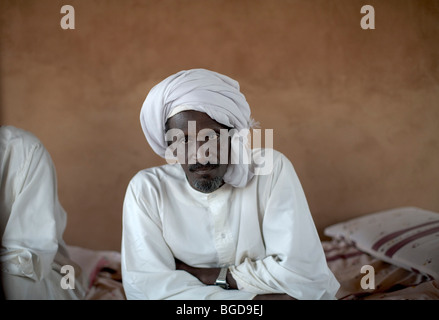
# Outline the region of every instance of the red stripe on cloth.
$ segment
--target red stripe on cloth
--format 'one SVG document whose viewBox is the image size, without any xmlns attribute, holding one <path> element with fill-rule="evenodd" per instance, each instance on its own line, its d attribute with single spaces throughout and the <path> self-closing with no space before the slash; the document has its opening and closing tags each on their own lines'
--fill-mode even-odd
<svg viewBox="0 0 439 320">
<path fill-rule="evenodd" d="M 374 244 L 372 247 L 373 250 L 378 251 L 379 248 L 384 244 L 390 240 L 397 237 L 398 236 L 409 231 L 422 227 L 427 225 L 439 223 L 439 220 L 435 220 L 408 228 L 397 231 L 387 235 L 381 238 L 376 242 Z"/>
<path fill-rule="evenodd" d="M 429 229 L 411 236 L 397 243 L 388 249 L 385 253 L 386 256 L 391 257 L 402 247 L 406 245 L 408 243 L 420 238 L 436 232 L 439 232 L 439 227 L 434 227 L 436 228 Z"/>
<path fill-rule="evenodd" d="M 364 253 L 360 251 L 357 251 L 355 252 L 343 254 L 339 254 L 329 257 L 326 258 L 327 263 L 328 262 L 331 262 L 340 259 L 348 259 L 352 257 L 364 254 Z"/>
</svg>

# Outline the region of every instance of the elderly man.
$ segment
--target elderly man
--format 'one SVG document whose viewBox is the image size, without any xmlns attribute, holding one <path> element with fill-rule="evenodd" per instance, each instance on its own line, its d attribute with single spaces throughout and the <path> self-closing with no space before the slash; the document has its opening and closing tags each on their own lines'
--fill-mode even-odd
<svg viewBox="0 0 439 320">
<path fill-rule="evenodd" d="M 249 106 L 236 81 L 224 75 L 204 69 L 194 69 L 179 72 L 165 79 L 150 91 L 143 105 L 140 116 L 142 128 L 147 140 L 155 152 L 168 160 L 168 164 L 139 171 L 132 179 L 127 189 L 123 210 L 122 267 L 124 289 L 128 299 L 230 299 L 234 300 L 267 299 L 334 299 L 339 284 L 326 264 L 325 256 L 299 180 L 290 161 L 282 154 L 274 150 L 266 154 L 270 156 L 271 170 L 258 170 L 257 166 L 265 152 L 261 149 L 250 150 L 245 135 L 254 124 Z"/>
</svg>

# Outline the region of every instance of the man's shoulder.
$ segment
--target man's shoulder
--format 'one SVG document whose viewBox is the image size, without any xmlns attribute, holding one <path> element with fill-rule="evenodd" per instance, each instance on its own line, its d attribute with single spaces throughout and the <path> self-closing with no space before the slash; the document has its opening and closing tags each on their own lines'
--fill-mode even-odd
<svg viewBox="0 0 439 320">
<path fill-rule="evenodd" d="M 259 170 L 264 173 L 261 175 L 271 174 L 275 168 L 279 167 L 282 168 L 285 163 L 292 164 L 288 157 L 281 152 L 275 149 L 269 148 L 258 148 L 256 149 L 252 149 L 252 162 L 253 160 L 255 170 Z"/>
<path fill-rule="evenodd" d="M 260 157 L 269 156 L 267 155 L 273 156 L 273 159 L 276 160 L 280 158 L 286 158 L 286 156 L 281 152 L 275 149 L 271 148 L 255 148 L 253 149 L 252 150 L 252 155 L 255 157 L 259 156 Z"/>
<path fill-rule="evenodd" d="M 28 149 L 33 145 L 37 144 L 41 145 L 41 141 L 32 133 L 23 129 L 19 128 L 10 125 L 0 126 L 0 138 L 2 145 L 9 146 L 13 146 L 20 147 L 24 149 Z"/>
<path fill-rule="evenodd" d="M 46 154 L 45 161 L 36 160 L 36 163 L 52 162 L 49 154 L 45 147 L 38 137 L 31 132 L 23 129 L 9 125 L 7 126 L 0 126 L 0 158 L 7 156 L 11 163 L 15 163 L 18 167 L 18 163 L 25 162 L 29 164 L 28 159 L 34 159 L 33 154 Z M 35 159 L 39 159 L 39 157 L 35 157 Z"/>
</svg>

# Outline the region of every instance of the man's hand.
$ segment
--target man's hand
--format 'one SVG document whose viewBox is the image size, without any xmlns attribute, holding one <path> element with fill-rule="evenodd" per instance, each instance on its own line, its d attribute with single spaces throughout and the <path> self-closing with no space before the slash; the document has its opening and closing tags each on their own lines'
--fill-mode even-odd
<svg viewBox="0 0 439 320">
<path fill-rule="evenodd" d="M 198 268 L 192 267 L 188 265 L 177 259 L 175 259 L 176 265 L 176 269 L 185 271 L 189 273 L 197 278 L 203 283 L 207 285 L 213 285 L 215 282 L 220 272 L 221 268 Z M 231 272 L 227 272 L 227 276 L 226 279 L 229 285 L 229 289 L 237 289 L 237 285 L 236 282 L 230 273 Z"/>
<path fill-rule="evenodd" d="M 192 267 L 188 265 L 177 259 L 175 259 L 176 266 L 176 270 L 182 270 L 187 272 L 199 279 L 203 283 L 206 285 L 213 285 L 217 278 L 221 269 L 219 268 L 198 268 Z M 296 300 L 296 299 L 286 294 L 264 294 L 255 296 L 253 300 Z M 237 289 L 237 284 L 232 275 L 228 272 L 226 277 L 230 289 Z"/>
</svg>

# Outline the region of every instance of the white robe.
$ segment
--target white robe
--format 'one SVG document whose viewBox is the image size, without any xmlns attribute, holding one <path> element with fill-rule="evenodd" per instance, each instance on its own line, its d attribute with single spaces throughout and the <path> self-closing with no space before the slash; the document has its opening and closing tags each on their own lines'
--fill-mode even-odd
<svg viewBox="0 0 439 320">
<path fill-rule="evenodd" d="M 0 255 L 2 274 L 3 289 L 6 299 L 80 299 L 84 296 L 83 281 L 80 268 L 74 262 L 70 260 L 62 237 L 66 224 L 66 213 L 58 201 L 56 174 L 50 155 L 40 141 L 30 132 L 10 126 L 0 126 L 0 158 L 1 180 L 0 203 L 0 230 L 2 237 Z M 61 284 L 62 278 L 66 276 L 73 276 L 72 270 L 75 274 L 75 289 L 62 289 Z M 61 272 L 61 267 L 68 264 L 74 268 Z M 68 282 L 66 277 L 64 282 L 73 285 L 72 281 Z"/>
<path fill-rule="evenodd" d="M 324 253 L 300 182 L 290 161 L 281 153 L 274 151 L 273 170 L 270 175 L 257 175 L 243 188 L 236 188 L 226 184 L 210 194 L 199 193 L 190 186 L 180 165 L 165 165 L 140 171 L 133 177 L 127 189 L 123 209 L 122 270 L 124 288 L 128 299 L 197 299 L 221 299 L 244 300 L 254 298 L 256 294 L 275 293 L 286 293 L 298 299 L 335 299 L 339 284 L 327 265 Z M 205 285 L 189 273 L 175 269 L 175 257 L 192 267 L 213 267 L 228 266 L 240 290 L 225 290 L 215 285 Z"/>
</svg>

